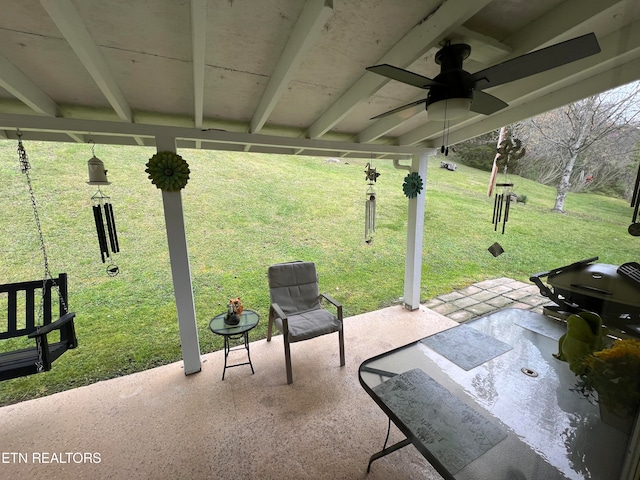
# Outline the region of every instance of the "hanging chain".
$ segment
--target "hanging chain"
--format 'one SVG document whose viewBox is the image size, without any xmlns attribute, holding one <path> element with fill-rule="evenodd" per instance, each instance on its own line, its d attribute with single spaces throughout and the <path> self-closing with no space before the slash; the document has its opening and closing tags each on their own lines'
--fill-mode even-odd
<svg viewBox="0 0 640 480">
<path fill-rule="evenodd" d="M 34 192 L 29 172 L 31 168 L 26 151 L 23 146 L 21 138 L 22 134 L 18 131 L 18 139 L 19 139 L 17 151 L 18 153 L 21 171 L 26 177 L 28 187 L 36 225 L 40 242 L 40 247 L 43 257 L 44 271 L 42 293 L 38 315 L 38 323 L 42 323 L 42 318 L 44 307 L 44 302 L 46 283 L 49 279 L 57 293 L 61 303 L 65 312 L 68 310 L 65 300 L 60 294 L 59 288 L 50 271 L 48 257 L 44 241 L 44 237 L 39 216 Z M 41 343 L 37 342 L 39 351 Z"/>
</svg>

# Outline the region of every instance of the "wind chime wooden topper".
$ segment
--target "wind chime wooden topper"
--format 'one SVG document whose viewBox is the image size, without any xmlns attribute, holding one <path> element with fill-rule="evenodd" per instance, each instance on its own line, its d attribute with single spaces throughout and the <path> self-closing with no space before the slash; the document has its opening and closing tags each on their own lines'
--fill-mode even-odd
<svg viewBox="0 0 640 480">
<path fill-rule="evenodd" d="M 98 191 L 91 198 L 93 205 L 93 212 L 102 262 L 105 264 L 107 259 L 120 251 L 113 209 L 109 196 L 104 195 L 99 186 L 111 184 L 107 179 L 107 171 L 104 167 L 104 163 L 96 157 L 94 149 L 95 146 L 92 141 L 92 158 L 88 161 L 89 185 L 98 185 Z M 119 273 L 119 267 L 112 260 L 107 267 L 107 275 L 114 276 Z M 109 240 L 107 243 L 107 234 L 108 233 Z"/>
</svg>

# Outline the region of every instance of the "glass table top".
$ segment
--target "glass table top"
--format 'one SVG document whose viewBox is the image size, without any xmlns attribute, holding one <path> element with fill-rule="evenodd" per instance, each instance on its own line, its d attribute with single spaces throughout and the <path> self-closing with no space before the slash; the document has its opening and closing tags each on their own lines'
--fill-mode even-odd
<svg viewBox="0 0 640 480">
<path fill-rule="evenodd" d="M 576 378 L 565 363 L 551 356 L 558 351 L 558 340 L 565 330 L 565 326 L 540 314 L 517 309 L 506 309 L 364 361 L 359 370 L 360 382 L 367 392 L 421 452 L 445 478 L 476 480 L 487 479 L 592 479 L 611 480 L 620 477 L 630 436 L 600 421 L 599 408 L 575 390 Z"/>
<path fill-rule="evenodd" d="M 212 332 L 221 335 L 237 335 L 248 331 L 256 327 L 259 321 L 259 315 L 254 311 L 245 309 L 240 315 L 240 322 L 236 325 L 229 325 L 224 322 L 224 319 L 227 313 L 222 313 L 214 317 L 210 322 L 209 327 Z"/>
</svg>

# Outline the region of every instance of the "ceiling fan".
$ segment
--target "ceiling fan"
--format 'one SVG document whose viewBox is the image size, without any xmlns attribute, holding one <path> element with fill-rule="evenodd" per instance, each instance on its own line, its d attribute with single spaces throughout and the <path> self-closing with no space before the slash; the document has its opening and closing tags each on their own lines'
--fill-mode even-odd
<svg viewBox="0 0 640 480">
<path fill-rule="evenodd" d="M 492 114 L 508 106 L 503 100 L 482 91 L 485 89 L 510 82 L 552 69 L 598 53 L 600 48 L 595 35 L 590 33 L 503 62 L 472 74 L 463 70 L 463 61 L 470 55 L 471 47 L 465 43 L 455 44 L 448 43 L 435 54 L 435 62 L 441 66 L 441 72 L 433 79 L 387 64 L 366 67 L 366 70 L 409 85 L 429 90 L 426 98 L 399 107 L 372 118 L 378 119 L 424 103 L 431 120 L 448 120 L 464 116 L 470 111 L 487 115 Z"/>
</svg>

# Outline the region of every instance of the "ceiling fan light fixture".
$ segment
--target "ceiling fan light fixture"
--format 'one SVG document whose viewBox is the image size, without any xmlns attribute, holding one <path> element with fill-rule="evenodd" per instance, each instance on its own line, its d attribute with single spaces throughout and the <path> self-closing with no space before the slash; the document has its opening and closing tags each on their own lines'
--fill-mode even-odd
<svg viewBox="0 0 640 480">
<path fill-rule="evenodd" d="M 439 100 L 428 105 L 427 109 L 430 120 L 440 121 L 456 119 L 468 115 L 471 107 L 472 100 L 468 98 L 448 98 L 450 99 Z"/>
</svg>

